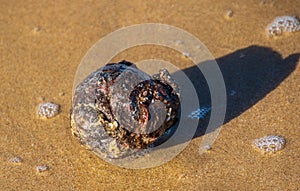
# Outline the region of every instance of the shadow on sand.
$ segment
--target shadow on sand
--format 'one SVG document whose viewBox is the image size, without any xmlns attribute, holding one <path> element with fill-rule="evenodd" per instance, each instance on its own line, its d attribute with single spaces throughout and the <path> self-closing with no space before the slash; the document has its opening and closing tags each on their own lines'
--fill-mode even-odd
<svg viewBox="0 0 300 191">
<path fill-rule="evenodd" d="M 280 54 L 270 48 L 258 46 L 249 46 L 249 47 L 242 49 L 236 51 L 223 57 L 216 59 L 216 61 L 222 73 L 225 82 L 227 98 L 226 114 L 224 124 L 243 113 L 249 108 L 262 99 L 273 90 L 286 78 L 291 74 L 295 68 L 299 59 L 300 55 L 299 53 L 290 55 L 286 58 L 282 58 Z M 189 78 L 192 82 L 197 92 L 200 105 L 211 106 L 211 98 L 208 85 L 203 75 L 197 66 L 182 70 Z M 216 130 L 219 126 L 211 128 L 206 132 L 210 114 L 206 118 L 199 123 L 194 138 Z M 211 61 L 207 61 L 199 64 L 210 64 Z"/>
</svg>

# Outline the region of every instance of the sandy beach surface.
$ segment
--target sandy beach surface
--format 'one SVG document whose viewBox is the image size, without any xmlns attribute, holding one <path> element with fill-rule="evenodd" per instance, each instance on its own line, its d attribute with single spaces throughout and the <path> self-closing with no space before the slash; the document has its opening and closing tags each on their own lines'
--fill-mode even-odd
<svg viewBox="0 0 300 191">
<path fill-rule="evenodd" d="M 293 15 L 300 17 L 300 1 L 290 0 L 281 1 L 269 0 L 212 1 L 204 0 L 176 1 L 110 1 L 106 0 L 96 1 L 21 1 L 9 0 L 0 3 L 0 157 L 0 191 L 15 190 L 289 190 L 294 191 L 300 189 L 299 143 L 300 109 L 300 68 L 299 64 L 300 48 L 300 32 L 285 34 L 276 38 L 269 38 L 266 34 L 265 28 L 276 16 Z M 203 133 L 200 129 L 184 151 L 166 164 L 151 169 L 125 169 L 109 164 L 81 146 L 71 133 L 70 126 L 70 113 L 73 83 L 77 68 L 81 60 L 90 48 L 100 39 L 119 28 L 141 23 L 162 23 L 181 28 L 196 36 L 209 50 L 216 60 L 223 74 L 228 94 L 228 101 L 226 118 L 219 135 L 209 151 L 200 156 L 199 149 Z M 181 56 L 178 52 L 161 47 L 147 45 L 126 50 L 115 57 L 115 61 L 126 59 L 135 62 L 145 59 L 154 58 L 166 60 L 188 73 L 197 86 L 197 81 L 200 75 L 193 71 L 193 66 L 190 60 Z M 273 134 L 286 138 L 286 145 L 284 149 L 272 155 L 264 155 L 254 149 L 251 143 L 254 139 Z M 45 101 L 50 101 L 61 105 L 61 111 L 55 118 L 43 120 L 37 117 L 37 105 Z M 47 165 L 49 169 L 39 174 L 36 169 L 40 165 Z M 23 162 L 15 163 L 8 161 L 14 157 L 20 157 Z"/>
</svg>

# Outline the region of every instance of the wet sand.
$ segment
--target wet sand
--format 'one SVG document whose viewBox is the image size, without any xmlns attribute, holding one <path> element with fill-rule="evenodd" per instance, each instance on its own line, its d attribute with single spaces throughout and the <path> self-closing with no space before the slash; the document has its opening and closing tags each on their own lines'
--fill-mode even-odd
<svg viewBox="0 0 300 191">
<path fill-rule="evenodd" d="M 141 1 L 91 1 L 61 2 L 15 1 L 11 0 L 0 3 L 0 57 L 1 61 L 0 68 L 0 130 L 0 190 L 165 190 L 296 190 L 300 188 L 299 163 L 300 153 L 299 149 L 300 101 L 299 97 L 300 77 L 299 62 L 300 44 L 300 32 L 283 36 L 273 39 L 268 38 L 264 29 L 276 16 L 289 15 L 300 16 L 299 1 L 223 1 Z M 149 22 L 154 23 L 163 23 L 181 28 L 193 34 L 205 44 L 217 61 L 224 76 L 227 89 L 236 91 L 236 95 L 228 97 L 228 110 L 225 122 L 217 139 L 210 150 L 199 156 L 199 147 L 204 131 L 200 129 L 185 150 L 168 163 L 158 167 L 142 170 L 123 169 L 105 162 L 81 146 L 71 134 L 69 113 L 71 104 L 73 82 L 78 65 L 85 54 L 99 39 L 121 27 Z M 153 45 L 130 49 L 118 55 L 114 60 L 126 59 L 135 62 L 143 59 L 158 58 L 167 60 L 183 70 L 196 82 L 201 79 L 201 75 L 195 72 L 190 61 L 179 54 Z M 286 146 L 282 151 L 270 156 L 263 155 L 251 147 L 251 140 L 273 134 L 282 135 L 287 141 Z M 52 119 L 44 120 L 37 117 L 36 106 L 43 101 L 51 101 L 61 105 L 61 113 Z M 49 170 L 38 174 L 36 167 L 44 164 L 49 166 Z M 20 164 L 12 164 L 9 159 L 16 156 L 23 160 Z M 230 19 L 224 16 L 230 9 L 234 13 Z"/>
</svg>

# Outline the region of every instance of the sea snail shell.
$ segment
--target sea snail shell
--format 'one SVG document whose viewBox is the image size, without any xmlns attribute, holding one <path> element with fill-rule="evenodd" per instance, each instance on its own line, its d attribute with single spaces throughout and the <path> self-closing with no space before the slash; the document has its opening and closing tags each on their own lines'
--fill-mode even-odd
<svg viewBox="0 0 300 191">
<path fill-rule="evenodd" d="M 140 70 L 132 63 L 125 61 L 108 64 L 92 73 L 76 87 L 72 102 L 71 117 L 71 126 L 72 132 L 80 141 L 85 146 L 101 157 L 112 159 L 116 159 L 138 155 L 141 151 L 152 147 L 159 144 L 160 138 L 164 136 L 174 125 L 178 119 L 180 103 L 178 87 L 166 69 L 161 69 L 157 75 L 151 76 Z"/>
</svg>

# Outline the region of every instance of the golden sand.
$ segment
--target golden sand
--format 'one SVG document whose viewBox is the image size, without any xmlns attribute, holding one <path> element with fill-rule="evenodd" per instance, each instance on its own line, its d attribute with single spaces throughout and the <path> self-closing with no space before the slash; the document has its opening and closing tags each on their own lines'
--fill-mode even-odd
<svg viewBox="0 0 300 191">
<path fill-rule="evenodd" d="M 184 1 L 108 1 L 16 1 L 12 0 L 0 2 L 0 73 L 0 190 L 189 190 L 296 190 L 300 188 L 299 164 L 300 152 L 299 148 L 300 102 L 299 96 L 300 76 L 299 72 L 300 32 L 270 39 L 265 32 L 265 28 L 276 16 L 289 15 L 300 16 L 300 1 L 244 0 L 234 2 L 229 0 L 219 1 L 198 0 Z M 69 113 L 71 105 L 72 87 L 77 67 L 89 48 L 104 36 L 122 27 L 146 22 L 167 24 L 181 28 L 193 34 L 205 44 L 217 60 L 229 89 L 236 91 L 236 95 L 229 97 L 228 111 L 229 115 L 217 139 L 209 151 L 199 156 L 198 152 L 202 137 L 198 136 L 192 140 L 186 149 L 171 161 L 159 167 L 143 170 L 123 169 L 105 162 L 81 146 L 71 134 Z M 139 48 L 133 48 L 117 56 L 114 60 L 126 59 L 134 62 L 141 59 L 152 57 L 168 60 L 180 68 L 189 70 L 191 63 L 177 54 L 169 54 L 173 51 L 156 47 L 146 46 Z M 270 156 L 263 155 L 251 147 L 251 140 L 271 134 L 278 134 L 286 139 L 286 146 L 282 151 Z M 36 106 L 43 102 L 54 102 L 61 106 L 60 114 L 50 119 L 41 119 L 37 117 Z M 240 77 L 241 83 L 237 83 L 237 78 L 231 78 L 237 71 L 246 73 Z M 48 169 L 41 173 L 36 170 L 39 165 L 47 165 Z M 262 85 L 251 85 L 256 82 L 256 76 L 263 78 Z M 12 163 L 9 159 L 19 157 L 22 162 Z M 275 71 L 273 67 L 277 67 L 281 70 Z M 232 12 L 228 19 L 228 10 Z"/>
</svg>

